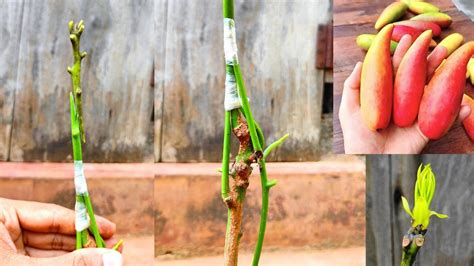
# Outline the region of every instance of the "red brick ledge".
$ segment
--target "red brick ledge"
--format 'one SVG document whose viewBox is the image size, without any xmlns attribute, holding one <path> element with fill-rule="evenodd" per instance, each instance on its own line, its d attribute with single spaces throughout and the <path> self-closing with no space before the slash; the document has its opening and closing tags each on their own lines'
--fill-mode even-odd
<svg viewBox="0 0 474 266">
<path fill-rule="evenodd" d="M 279 163 L 273 162 L 267 163 L 267 171 L 273 175 L 309 175 L 330 174 L 359 173 L 365 174 L 365 163 L 361 160 L 359 161 L 332 161 L 310 162 L 277 162 Z M 221 167 L 221 163 L 160 163 L 155 165 L 155 173 L 156 177 L 173 176 L 220 176 L 218 171 Z"/>
<path fill-rule="evenodd" d="M 147 178 L 171 176 L 220 176 L 217 170 L 221 167 L 221 163 L 113 163 L 84 163 L 86 178 Z M 365 163 L 362 161 L 323 161 L 319 162 L 301 162 L 279 163 L 267 163 L 267 170 L 272 173 L 272 176 L 285 175 L 307 175 L 330 174 L 359 173 L 365 173 Z M 29 178 L 68 179 L 73 177 L 73 163 L 52 163 L 0 162 L 0 178 L 10 178 L 27 179 Z"/>
</svg>

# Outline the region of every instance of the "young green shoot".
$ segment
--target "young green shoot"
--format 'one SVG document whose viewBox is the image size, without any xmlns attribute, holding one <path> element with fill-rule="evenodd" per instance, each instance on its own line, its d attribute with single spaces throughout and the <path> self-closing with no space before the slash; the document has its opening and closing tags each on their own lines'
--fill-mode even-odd
<svg viewBox="0 0 474 266">
<path fill-rule="evenodd" d="M 82 107 L 81 70 L 81 61 L 87 56 L 86 52 L 80 52 L 80 38 L 85 28 L 83 20 L 76 24 L 72 21 L 69 22 L 69 34 L 73 50 L 74 63 L 72 67 L 67 68 L 72 80 L 72 91 L 70 94 L 70 111 L 71 131 L 73 151 L 73 156 L 75 168 L 76 204 L 76 249 L 94 246 L 88 231 L 92 232 L 95 242 L 95 246 L 101 248 L 105 247 L 105 242 L 101 236 L 99 230 L 95 217 L 91 200 L 87 188 L 86 180 L 83 172 L 82 153 L 82 143 L 85 143 L 85 133 L 83 124 Z M 117 248 L 124 242 L 120 241 L 116 244 Z"/>
<path fill-rule="evenodd" d="M 442 219 L 448 218 L 448 215 L 444 214 L 440 214 L 430 209 L 430 205 L 434 196 L 436 187 L 436 182 L 435 175 L 432 171 L 430 164 L 424 165 L 422 163 L 418 169 L 414 192 L 414 208 L 411 210 L 407 199 L 402 196 L 402 204 L 405 211 L 412 219 L 411 227 L 408 232 L 404 237 L 402 243 L 403 248 L 401 266 L 411 266 L 415 261 L 418 250 L 423 246 L 425 240 L 424 235 L 426 234 L 430 221 L 430 217 L 434 215 L 435 216 Z"/>
</svg>

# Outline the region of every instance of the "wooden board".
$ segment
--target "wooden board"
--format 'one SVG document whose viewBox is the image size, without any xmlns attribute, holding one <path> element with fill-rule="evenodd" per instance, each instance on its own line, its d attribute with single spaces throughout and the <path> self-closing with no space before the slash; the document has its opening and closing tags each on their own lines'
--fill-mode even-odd
<svg viewBox="0 0 474 266">
<path fill-rule="evenodd" d="M 473 236 L 472 223 L 473 210 L 471 206 L 472 200 L 472 176 L 474 172 L 471 156 L 463 155 L 433 155 L 411 156 L 369 156 L 367 158 L 367 197 L 366 201 L 367 229 L 366 255 L 367 265 L 400 265 L 401 253 L 401 243 L 403 236 L 410 227 L 410 218 L 403 209 L 401 202 L 401 195 L 406 197 L 413 209 L 413 191 L 416 178 L 416 171 L 420 163 L 431 163 L 437 179 L 436 193 L 431 204 L 431 209 L 449 215 L 449 219 L 442 220 L 432 216 L 424 246 L 417 256 L 417 265 L 470 265 L 474 259 L 474 251 L 471 242 Z"/>
<path fill-rule="evenodd" d="M 154 11 L 155 31 L 155 41 L 154 64 L 154 81 L 155 86 L 154 95 L 154 161 L 158 163 L 161 159 L 162 126 L 163 107 L 165 76 L 166 48 L 166 30 L 168 10 L 168 0 L 158 0 L 154 2 L 155 13 Z"/>
<path fill-rule="evenodd" d="M 4 161 L 8 158 L 10 150 L 10 145 L 14 106 L 15 104 L 15 92 L 17 85 L 18 62 L 19 52 L 18 54 L 21 34 L 21 23 L 23 15 L 24 1 L 17 1 L 9 3 L 2 1 L 0 4 L 0 12 L 2 15 L 2 23 L 0 23 L 0 105 L 0 161 Z"/>
<path fill-rule="evenodd" d="M 8 18 L 8 23 L 2 23 L 0 29 L 13 35 L 9 38 L 2 34 L 1 45 L 7 40 L 8 50 L 2 50 L 1 84 L 8 84 L 7 90 L 1 89 L 1 97 L 8 95 L 2 108 L 2 120 L 0 124 L 0 146 L 3 158 L 13 161 L 62 161 L 71 159 L 71 151 L 68 93 L 71 89 L 71 81 L 65 67 L 72 64 L 72 50 L 68 35 L 67 23 L 71 19 L 75 20 L 84 19 L 86 28 L 81 41 L 82 49 L 89 54 L 83 62 L 83 95 L 84 114 L 87 142 L 84 148 L 84 157 L 86 161 L 114 162 L 145 161 L 153 161 L 153 59 L 154 41 L 153 0 L 125 1 L 31 1 L 23 5 L 12 0 L 1 6 L 0 13 L 2 18 Z M 4 151 L 8 144 L 4 135 L 9 126 L 8 117 L 14 101 L 14 118 L 9 159 L 5 158 Z M 10 58 L 7 62 L 12 69 L 6 75 L 4 58 Z M 15 97 L 9 96 L 12 92 L 15 88 Z M 15 62 L 15 56 L 19 58 L 16 66 Z"/>
<path fill-rule="evenodd" d="M 357 47 L 355 40 L 358 35 L 365 33 L 376 33 L 373 26 L 378 16 L 387 5 L 394 1 L 386 0 L 371 1 L 363 0 L 350 1 L 348 0 L 335 0 L 334 17 L 334 108 L 334 112 L 333 129 L 334 127 L 333 150 L 336 153 L 344 153 L 344 141 L 342 131 L 340 125 L 338 114 L 344 80 L 348 77 L 356 63 L 363 60 L 365 55 L 364 51 Z M 422 152 L 426 153 L 470 153 L 474 152 L 474 143 L 470 141 L 461 124 L 457 122 L 452 128 L 448 134 L 438 141 L 431 141 Z M 471 30 L 474 24 L 469 18 L 455 8 L 451 1 L 447 0 L 434 0 L 430 2 L 440 7 L 442 11 L 453 17 L 453 23 L 448 30 L 444 30 L 441 37 L 444 37 L 454 32 L 458 32 L 464 35 L 465 40 L 474 40 L 474 31 Z M 472 85 L 468 84 L 466 90 L 470 95 L 474 95 L 474 91 Z"/>
<path fill-rule="evenodd" d="M 290 139 L 271 156 L 270 160 L 314 160 L 319 158 L 318 150 L 324 71 L 315 69 L 316 42 L 318 23 L 326 23 L 330 20 L 329 1 L 323 0 L 311 1 L 235 1 L 235 11 L 239 58 L 255 118 L 263 128 L 268 144 L 286 133 L 290 133 Z M 220 1 L 168 1 L 168 15 L 166 25 L 166 38 L 164 86 L 159 86 L 155 101 L 163 100 L 163 112 L 160 159 L 167 162 L 208 161 L 219 161 L 221 157 L 224 113 L 223 109 L 224 63 L 222 36 L 222 9 Z"/>
</svg>

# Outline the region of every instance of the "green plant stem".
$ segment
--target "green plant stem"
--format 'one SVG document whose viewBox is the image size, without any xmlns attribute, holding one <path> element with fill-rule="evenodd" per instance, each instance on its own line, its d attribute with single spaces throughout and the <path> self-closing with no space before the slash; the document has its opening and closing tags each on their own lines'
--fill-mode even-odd
<svg viewBox="0 0 474 266">
<path fill-rule="evenodd" d="M 76 249 L 80 249 L 82 248 L 81 233 L 80 231 L 76 231 Z"/>
<path fill-rule="evenodd" d="M 261 179 L 262 199 L 262 203 L 260 219 L 260 223 L 258 236 L 255 250 L 252 263 L 253 266 L 258 266 L 263 244 L 266 228 L 267 219 L 268 213 L 269 195 L 269 191 L 272 185 L 270 186 L 268 185 L 268 181 L 266 169 L 265 159 L 259 159 L 260 175 Z"/>
<path fill-rule="evenodd" d="M 412 266 L 416 259 L 417 254 L 419 250 L 424 244 L 424 239 L 425 241 L 424 235 L 426 234 L 426 230 L 422 230 L 420 224 L 419 226 L 410 228 L 406 235 L 404 237 L 402 243 L 402 253 L 401 266 Z"/>
<path fill-rule="evenodd" d="M 72 135 L 73 156 L 74 161 L 82 161 L 82 145 L 81 140 L 85 143 L 85 136 L 82 118 L 82 109 L 81 98 L 82 94 L 80 77 L 81 73 L 81 60 L 86 56 L 86 52 L 80 52 L 80 37 L 84 29 L 83 21 L 81 21 L 77 24 L 73 24 L 72 20 L 69 24 L 70 38 L 72 44 L 74 60 L 74 63 L 72 67 L 68 67 L 68 72 L 70 73 L 72 81 L 73 91 L 70 95 L 71 137 Z M 95 217 L 90 197 L 87 192 L 76 196 L 76 201 L 79 200 L 85 205 L 90 221 L 90 229 L 94 237 L 97 247 L 105 247 L 105 243 L 100 234 Z M 81 231 L 81 240 L 76 240 L 76 246 L 83 246 L 87 244 L 88 229 Z"/>
<path fill-rule="evenodd" d="M 262 149 L 258 136 L 255 124 L 247 96 L 245 86 L 240 69 L 240 67 L 238 63 L 234 61 L 234 71 L 236 79 L 238 89 L 239 97 L 241 101 L 244 114 L 248 124 L 250 136 L 252 141 L 253 148 L 258 159 L 259 159 L 263 156 Z"/>
<path fill-rule="evenodd" d="M 231 123 L 231 114 L 230 110 L 225 112 L 224 131 L 224 136 L 222 164 L 221 183 L 221 189 L 222 199 L 225 201 L 229 196 L 229 167 L 230 151 Z"/>
<path fill-rule="evenodd" d="M 69 35 L 73 50 L 74 63 L 72 67 L 68 67 L 68 72 L 70 73 L 73 87 L 73 91 L 74 99 L 78 116 L 81 140 L 85 143 L 85 133 L 83 124 L 82 107 L 82 100 L 81 77 L 81 63 L 82 59 L 86 57 L 87 53 L 85 52 L 80 52 L 80 38 L 84 29 L 84 24 L 82 20 L 76 24 L 72 21 L 69 22 L 69 29 L 70 35 Z"/>
<path fill-rule="evenodd" d="M 223 0 L 223 17 L 226 18 L 234 19 L 234 5 L 233 0 Z"/>
<path fill-rule="evenodd" d="M 84 194 L 83 196 L 84 198 L 85 204 L 90 220 L 90 226 L 89 228 L 94 236 L 94 237 L 97 247 L 102 248 L 106 247 L 105 246 L 105 242 L 101 236 L 98 227 L 95 217 L 92 204 L 90 198 L 88 194 Z"/>
<path fill-rule="evenodd" d="M 221 184 L 221 195 L 223 200 L 226 201 L 229 197 L 229 169 L 230 149 L 231 127 L 231 111 L 225 111 L 224 132 L 224 136 L 222 165 Z M 233 0 L 223 0 L 223 18 L 234 18 L 233 5 Z M 233 69 L 231 65 L 226 65 L 226 71 Z"/>
<path fill-rule="evenodd" d="M 414 263 L 415 262 L 417 253 L 420 248 L 413 242 L 409 245 L 409 247 L 403 249 L 402 254 L 401 266 L 412 266 Z"/>
<path fill-rule="evenodd" d="M 74 161 L 82 161 L 82 146 L 79 131 L 80 133 L 78 122 L 77 114 L 75 109 L 74 99 L 71 92 L 70 97 L 71 124 L 71 130 L 73 149 L 73 157 Z M 92 204 L 89 196 L 86 192 L 85 194 L 81 194 L 76 196 L 76 200 L 82 201 L 85 205 L 90 219 L 91 225 L 90 223 L 90 228 L 94 236 L 96 243 L 98 247 L 104 247 L 105 243 L 100 235 L 93 210 Z M 82 245 L 86 244 L 83 240 Z M 78 245 L 78 243 L 75 244 Z"/>
</svg>

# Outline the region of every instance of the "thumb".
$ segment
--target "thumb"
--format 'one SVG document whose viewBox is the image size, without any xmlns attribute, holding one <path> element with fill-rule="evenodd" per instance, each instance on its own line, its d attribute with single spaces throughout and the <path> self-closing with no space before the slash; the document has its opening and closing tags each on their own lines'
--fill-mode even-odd
<svg viewBox="0 0 474 266">
<path fill-rule="evenodd" d="M 42 258 L 40 263 L 37 264 L 42 265 L 53 265 L 76 266 L 123 266 L 123 260 L 122 255 L 118 252 L 114 250 L 110 249 L 98 248 L 86 248 L 84 249 L 80 249 L 62 256 L 47 258 Z"/>
</svg>

